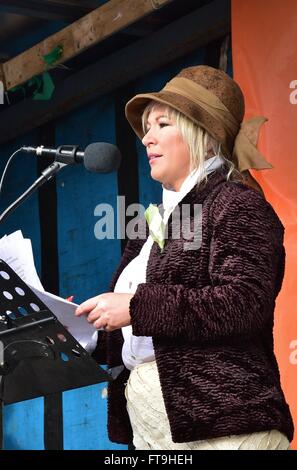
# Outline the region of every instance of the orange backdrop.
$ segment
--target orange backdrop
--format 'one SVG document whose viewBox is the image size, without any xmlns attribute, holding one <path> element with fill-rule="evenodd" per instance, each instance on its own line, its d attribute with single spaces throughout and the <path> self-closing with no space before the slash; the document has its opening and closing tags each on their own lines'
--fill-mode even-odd
<svg viewBox="0 0 297 470">
<path fill-rule="evenodd" d="M 246 118 L 256 115 L 265 115 L 269 120 L 262 128 L 259 144 L 259 148 L 274 167 L 272 170 L 254 171 L 253 175 L 261 185 L 268 200 L 277 212 L 285 227 L 286 267 L 284 283 L 278 298 L 275 319 L 275 351 L 281 372 L 282 385 L 293 416 L 296 430 L 292 448 L 297 449 L 297 273 L 297 124 L 297 4 L 296 0 L 286 0 L 282 2 L 278 0 L 232 0 L 232 45 L 234 77 L 242 88 L 246 98 Z"/>
</svg>

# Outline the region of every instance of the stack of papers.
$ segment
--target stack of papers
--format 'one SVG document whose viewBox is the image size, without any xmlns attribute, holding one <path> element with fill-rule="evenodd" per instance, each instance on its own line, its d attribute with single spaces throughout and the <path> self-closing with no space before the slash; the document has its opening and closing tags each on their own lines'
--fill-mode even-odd
<svg viewBox="0 0 297 470">
<path fill-rule="evenodd" d="M 79 317 L 75 317 L 74 313 L 78 305 L 72 302 L 45 291 L 40 281 L 35 267 L 33 254 L 31 240 L 23 237 L 21 229 L 9 235 L 6 235 L 0 239 L 0 259 L 6 262 L 58 319 L 70 333 L 81 345 L 85 349 L 90 353 L 95 349 L 97 341 L 97 332 L 92 325 L 88 323 L 85 316 Z"/>
<path fill-rule="evenodd" d="M 0 239 L 0 259 L 6 262 L 25 283 L 35 287 L 41 291 L 45 291 L 37 274 L 34 262 L 31 240 L 29 239 L 24 239 L 21 230 L 19 230 L 9 235 L 6 235 Z"/>
</svg>

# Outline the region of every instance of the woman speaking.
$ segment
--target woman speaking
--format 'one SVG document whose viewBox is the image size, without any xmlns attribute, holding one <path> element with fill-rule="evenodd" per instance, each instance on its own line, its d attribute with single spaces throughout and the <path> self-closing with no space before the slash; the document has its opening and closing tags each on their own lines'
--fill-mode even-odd
<svg viewBox="0 0 297 470">
<path fill-rule="evenodd" d="M 195 66 L 183 70 L 159 92 L 136 95 L 126 106 L 127 119 L 146 148 L 153 179 L 161 183 L 163 188 L 163 204 L 160 211 L 153 205 L 145 212 L 150 235 L 128 242 L 112 284 L 112 292 L 98 295 L 84 302 L 77 310 L 76 315 L 85 315 L 99 332 L 97 352 L 102 362 L 106 360 L 111 367 L 124 364 L 125 369 L 109 387 L 108 422 L 110 440 L 121 443 L 133 442 L 136 449 L 218 450 L 288 449 L 293 435 L 292 418 L 281 388 L 279 372 L 273 349 L 273 322 L 275 301 L 281 287 L 284 271 L 283 225 L 247 169 L 271 168 L 256 148 L 258 131 L 265 118 L 254 118 L 244 123 L 244 97 L 239 87 L 225 72 L 206 66 Z"/>
</svg>

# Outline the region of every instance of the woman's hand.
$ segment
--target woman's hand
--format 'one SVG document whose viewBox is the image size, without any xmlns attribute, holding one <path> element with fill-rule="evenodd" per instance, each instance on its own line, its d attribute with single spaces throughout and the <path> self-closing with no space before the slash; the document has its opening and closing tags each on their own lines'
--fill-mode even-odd
<svg viewBox="0 0 297 470">
<path fill-rule="evenodd" d="M 130 301 L 134 294 L 116 293 L 105 293 L 89 299 L 82 303 L 76 310 L 75 314 L 76 316 L 87 315 L 87 320 L 97 329 L 103 329 L 108 332 L 130 325 L 131 318 L 130 316 L 129 309 Z"/>
</svg>

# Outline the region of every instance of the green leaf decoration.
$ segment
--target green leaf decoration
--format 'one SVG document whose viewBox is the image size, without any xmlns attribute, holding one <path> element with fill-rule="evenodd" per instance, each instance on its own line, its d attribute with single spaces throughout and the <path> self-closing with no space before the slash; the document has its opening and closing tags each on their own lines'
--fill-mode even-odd
<svg viewBox="0 0 297 470">
<path fill-rule="evenodd" d="M 62 57 L 63 53 L 63 45 L 58 45 L 49 53 L 43 56 L 44 61 L 48 67 L 52 66 Z"/>
<path fill-rule="evenodd" d="M 45 71 L 42 75 L 42 81 L 43 81 L 41 90 L 36 90 L 36 91 L 33 95 L 33 99 L 36 100 L 47 100 L 51 99 L 52 96 L 55 89 L 55 86 L 53 81 L 49 73 Z"/>
</svg>

